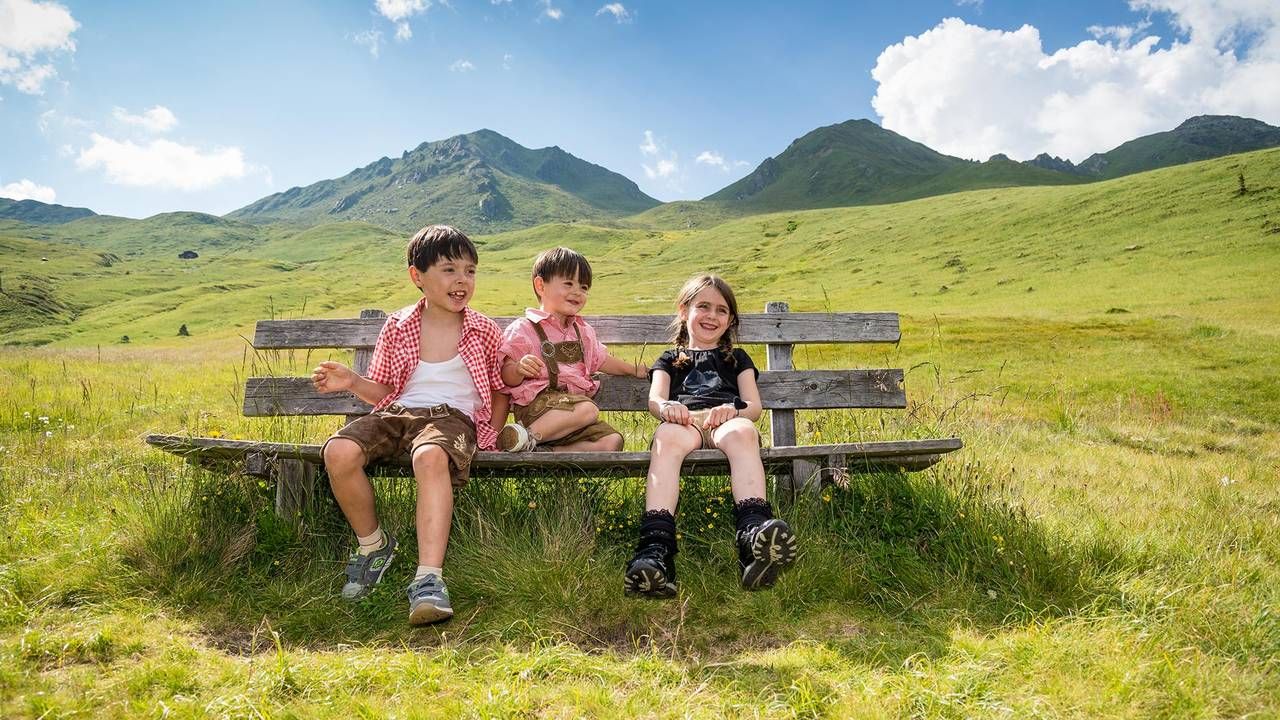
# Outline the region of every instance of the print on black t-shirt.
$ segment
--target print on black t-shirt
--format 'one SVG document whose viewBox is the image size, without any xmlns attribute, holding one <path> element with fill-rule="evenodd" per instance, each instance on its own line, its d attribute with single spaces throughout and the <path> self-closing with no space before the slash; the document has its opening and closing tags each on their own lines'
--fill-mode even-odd
<svg viewBox="0 0 1280 720">
<path fill-rule="evenodd" d="M 757 378 L 759 373 L 749 355 L 738 347 L 732 351 L 732 361 L 726 359 L 720 350 L 671 349 L 665 352 L 655 361 L 650 371 L 650 379 L 654 370 L 663 370 L 672 378 L 668 398 L 674 399 L 692 410 L 703 409 L 729 403 L 740 409 L 747 407 L 740 395 L 737 378 L 744 370 L 751 369 Z M 681 352 L 689 359 L 679 367 L 675 364 Z"/>
</svg>

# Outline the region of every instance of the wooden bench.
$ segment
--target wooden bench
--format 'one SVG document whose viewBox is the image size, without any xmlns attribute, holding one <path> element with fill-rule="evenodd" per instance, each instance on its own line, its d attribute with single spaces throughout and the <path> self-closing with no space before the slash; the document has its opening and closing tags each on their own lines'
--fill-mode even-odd
<svg viewBox="0 0 1280 720">
<path fill-rule="evenodd" d="M 891 468 L 918 470 L 934 465 L 945 454 L 962 448 L 959 438 L 858 442 L 796 446 L 795 410 L 866 408 L 887 409 L 906 408 L 903 369 L 793 370 L 792 358 L 794 344 L 897 343 L 901 337 L 896 313 L 791 313 L 784 302 L 771 302 L 764 313 L 742 315 L 738 344 L 766 345 L 765 369 L 760 374 L 759 385 L 764 407 L 768 410 L 772 440 L 761 452 L 766 469 L 777 479 L 777 491 L 789 494 L 815 481 L 823 472 Z M 322 463 L 321 444 L 299 444 L 148 434 L 147 443 L 198 462 L 241 462 L 247 473 L 275 478 L 277 513 L 290 516 L 310 498 Z M 353 368 L 364 374 L 386 314 L 368 309 L 354 319 L 266 320 L 258 322 L 252 346 L 257 350 L 354 348 Z M 645 476 L 649 452 L 508 453 L 479 451 L 472 467 L 472 478 L 529 476 L 567 470 L 587 475 Z M 319 394 L 308 377 L 252 377 L 245 382 L 244 416 L 325 415 L 360 416 L 371 408 L 349 393 Z M 666 347 L 669 315 L 626 315 L 587 317 L 604 344 Z M 595 400 L 603 411 L 647 411 L 648 382 L 637 378 L 606 377 Z M 683 474 L 728 474 L 727 460 L 718 450 L 698 450 L 685 459 Z M 404 474 L 412 471 L 408 455 L 370 468 L 370 474 Z M 514 318 L 495 317 L 501 328 Z"/>
</svg>

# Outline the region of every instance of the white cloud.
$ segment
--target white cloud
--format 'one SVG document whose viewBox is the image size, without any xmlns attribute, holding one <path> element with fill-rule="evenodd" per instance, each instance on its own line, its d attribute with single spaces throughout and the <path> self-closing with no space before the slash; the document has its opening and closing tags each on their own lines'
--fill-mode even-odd
<svg viewBox="0 0 1280 720">
<path fill-rule="evenodd" d="M 606 4 L 597 10 L 596 17 L 605 14 L 612 14 L 618 24 L 630 23 L 633 18 L 631 13 L 619 2 Z"/>
<path fill-rule="evenodd" d="M 238 147 L 218 148 L 207 151 L 166 140 L 156 139 L 144 145 L 138 145 L 131 141 L 121 141 L 91 133 L 91 147 L 81 149 L 75 162 L 81 170 L 102 169 L 110 183 L 138 187 L 173 188 L 189 191 L 203 189 L 224 181 L 243 178 L 251 169 L 246 163 L 242 152 Z"/>
<path fill-rule="evenodd" d="M 699 154 L 695 159 L 695 163 L 709 165 L 714 167 L 718 167 L 727 172 L 728 166 L 723 156 L 711 150 L 707 150 Z"/>
<path fill-rule="evenodd" d="M 45 203 L 53 203 L 56 198 L 56 193 L 52 187 L 40 185 L 28 179 L 23 179 L 19 181 L 0 186 L 0 197 L 16 200 L 23 200 L 30 199 Z"/>
<path fill-rule="evenodd" d="M 453 62 L 449 67 L 450 72 L 467 72 L 475 70 L 475 65 L 468 60 L 460 59 Z"/>
<path fill-rule="evenodd" d="M 113 116 L 116 120 L 129 125 L 138 127 L 153 133 L 163 133 L 177 125 L 177 118 L 170 110 L 163 106 L 156 105 L 138 115 L 131 114 L 122 107 L 114 107 Z"/>
<path fill-rule="evenodd" d="M 44 84 L 58 73 L 49 60 L 51 55 L 74 52 L 76 47 L 71 35 L 80 26 L 67 8 L 55 2 L 38 2 L 31 0 L 0 0 L 0 85 L 11 85 L 21 92 L 34 95 L 42 94 Z"/>
<path fill-rule="evenodd" d="M 503 54 L 502 67 L 505 70 L 511 70 L 511 63 L 513 59 L 513 55 L 509 54 Z"/>
<path fill-rule="evenodd" d="M 395 36 L 398 41 L 406 41 L 412 38 L 412 30 L 408 21 L 413 16 L 424 13 L 433 5 L 432 0 L 375 0 L 375 6 L 379 14 L 396 25 L 396 31 Z"/>
<path fill-rule="evenodd" d="M 561 20 L 563 16 L 563 10 L 552 6 L 551 0 L 539 0 L 543 7 L 543 11 L 542 16 L 548 17 L 553 20 Z"/>
<path fill-rule="evenodd" d="M 639 149 L 643 155 L 654 160 L 654 164 L 644 163 L 641 166 L 647 178 L 652 179 L 667 179 L 670 186 L 675 186 L 676 175 L 679 171 L 678 154 L 674 151 L 668 151 L 655 137 L 653 131 L 646 129 L 643 133 L 644 140 Z"/>
<path fill-rule="evenodd" d="M 380 30 L 372 29 L 360 32 L 352 36 L 353 43 L 366 48 L 374 59 L 379 57 L 383 34 Z"/>
<path fill-rule="evenodd" d="M 884 49 L 871 75 L 880 84 L 872 103 L 887 128 L 947 153 L 981 160 L 999 151 L 1020 159 L 1043 151 L 1078 161 L 1138 136 L 1169 129 L 1197 114 L 1238 114 L 1280 124 L 1280 3 L 1251 0 L 1131 0 L 1132 9 L 1168 14 L 1185 36 L 1160 49 L 1157 36 L 1142 37 L 1143 25 L 1090 28 L 1097 38 L 1046 54 L 1037 28 L 1027 25 L 1013 31 L 990 30 L 950 17 L 929 30 Z"/>
<path fill-rule="evenodd" d="M 955 5 L 960 7 L 969 6 L 981 11 L 984 4 L 984 0 L 955 0 Z"/>
</svg>

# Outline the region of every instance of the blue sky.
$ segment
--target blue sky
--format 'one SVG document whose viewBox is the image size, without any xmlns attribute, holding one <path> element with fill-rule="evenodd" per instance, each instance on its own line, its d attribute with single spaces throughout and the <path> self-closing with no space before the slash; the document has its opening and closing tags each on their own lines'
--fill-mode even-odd
<svg viewBox="0 0 1280 720">
<path fill-rule="evenodd" d="M 972 0 L 925 2 L 578 2 L 574 0 L 375 0 L 344 2 L 197 3 L 0 1 L 0 196 L 32 198 L 138 218 L 172 209 L 226 213 L 270 193 L 332 177 L 427 141 L 489 127 L 530 148 L 554 145 L 634 179 L 646 193 L 663 200 L 701 198 L 734 180 L 815 127 L 864 116 L 946 153 L 983 159 L 998 151 L 1022 160 L 1044 149 L 1077 161 L 1138 135 L 1168 129 L 1194 113 L 1228 112 L 1280 123 L 1280 9 L 1247 0 L 1155 0 L 1028 3 Z"/>
</svg>

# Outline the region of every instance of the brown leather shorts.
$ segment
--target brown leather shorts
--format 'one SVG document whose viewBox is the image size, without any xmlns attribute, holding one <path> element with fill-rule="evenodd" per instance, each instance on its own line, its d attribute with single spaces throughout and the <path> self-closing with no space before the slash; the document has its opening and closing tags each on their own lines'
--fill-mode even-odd
<svg viewBox="0 0 1280 720">
<path fill-rule="evenodd" d="M 537 394 L 527 406 L 513 405 L 512 410 L 516 421 L 527 428 L 536 420 L 552 410 L 572 411 L 577 404 L 583 402 L 593 402 L 592 398 L 583 395 L 547 388 Z M 576 430 L 563 437 L 552 440 L 539 440 L 538 445 L 542 447 L 565 445 L 580 441 L 594 441 L 619 432 L 608 423 L 598 420 L 594 423 Z"/>
<path fill-rule="evenodd" d="M 460 411 L 447 405 L 439 405 L 427 408 L 409 408 L 393 403 L 386 408 L 355 419 L 339 430 L 329 439 L 342 438 L 353 441 L 363 450 L 367 463 L 412 453 L 424 445 L 437 445 L 444 450 L 449 459 L 450 476 L 454 487 L 464 487 L 468 481 L 471 462 L 477 448 L 475 425 L 471 419 Z"/>
</svg>

